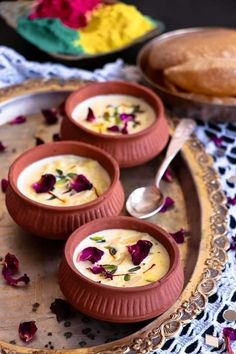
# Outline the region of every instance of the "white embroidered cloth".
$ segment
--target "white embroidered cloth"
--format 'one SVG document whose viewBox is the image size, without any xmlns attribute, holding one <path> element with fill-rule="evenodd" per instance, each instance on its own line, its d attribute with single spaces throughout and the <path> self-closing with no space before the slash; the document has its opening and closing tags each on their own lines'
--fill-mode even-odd
<svg viewBox="0 0 236 354">
<path fill-rule="evenodd" d="M 157 353 L 172 353 L 176 354 L 191 353 L 196 354 L 225 353 L 225 348 L 223 342 L 218 350 L 205 344 L 205 333 L 221 336 L 224 327 L 229 326 L 236 328 L 236 323 L 228 323 L 223 320 L 222 313 L 228 308 L 236 310 L 236 251 L 228 251 L 229 261 L 218 284 L 218 289 L 217 293 L 211 297 L 208 305 L 204 312 L 184 328 L 180 336 L 167 342 L 162 350 Z M 121 80 L 140 81 L 140 76 L 136 67 L 125 65 L 121 59 L 106 65 L 102 69 L 98 69 L 93 72 L 77 69 L 68 68 L 62 65 L 49 63 L 43 64 L 35 62 L 30 62 L 10 48 L 0 46 L 0 87 L 6 86 L 22 82 L 27 79 L 44 77 L 49 78 L 57 77 L 64 78 L 77 78 L 88 80 L 104 81 L 117 79 Z M 207 152 L 212 155 L 215 161 L 214 165 L 221 177 L 222 186 L 228 197 L 234 198 L 236 194 L 236 184 L 230 183 L 228 179 L 232 175 L 236 176 L 236 123 L 225 124 L 199 123 L 196 134 L 205 145 Z M 229 239 L 236 234 L 236 205 L 229 205 L 230 218 L 229 223 Z M 223 139 L 221 150 L 221 155 L 215 144 L 210 138 L 212 136 L 217 136 Z M 236 354 L 236 341 L 231 345 Z"/>
</svg>

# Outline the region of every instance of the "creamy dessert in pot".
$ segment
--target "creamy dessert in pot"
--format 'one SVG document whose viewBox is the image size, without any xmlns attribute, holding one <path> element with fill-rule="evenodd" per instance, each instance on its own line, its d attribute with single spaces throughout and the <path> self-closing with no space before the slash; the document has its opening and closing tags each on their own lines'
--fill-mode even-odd
<svg viewBox="0 0 236 354">
<path fill-rule="evenodd" d="M 92 234 L 86 238 L 76 246 L 73 256 L 73 261 L 75 266 L 81 274 L 98 283 L 119 287 L 130 287 L 143 286 L 157 281 L 167 274 L 170 266 L 170 260 L 168 252 L 162 244 L 153 237 L 147 233 L 125 229 L 109 229 Z"/>
<path fill-rule="evenodd" d="M 133 134 L 141 131 L 147 128 L 153 124 L 156 118 L 155 112 L 151 106 L 141 98 L 138 98 L 133 96 L 118 94 L 111 94 L 109 95 L 100 95 L 87 99 L 76 106 L 72 114 L 72 118 L 81 125 L 95 132 L 103 134 L 120 135 Z"/>
<path fill-rule="evenodd" d="M 110 177 L 107 171 L 95 160 L 75 155 L 59 155 L 45 158 L 33 163 L 23 170 L 19 176 L 17 182 L 17 186 L 20 192 L 29 198 L 40 203 L 56 206 L 75 206 L 90 202 L 102 195 L 109 187 L 111 183 Z"/>
</svg>

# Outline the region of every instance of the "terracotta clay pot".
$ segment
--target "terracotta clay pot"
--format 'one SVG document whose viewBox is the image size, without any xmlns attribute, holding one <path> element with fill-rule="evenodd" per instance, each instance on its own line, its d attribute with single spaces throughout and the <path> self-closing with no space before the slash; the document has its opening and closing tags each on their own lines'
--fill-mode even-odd
<svg viewBox="0 0 236 354">
<path fill-rule="evenodd" d="M 92 317 L 102 320 L 121 323 L 143 321 L 158 316 L 172 306 L 178 298 L 183 288 L 184 278 L 178 247 L 173 238 L 165 231 L 161 228 L 153 224 L 129 217 L 123 217 L 119 216 L 95 220 L 85 225 L 74 232 L 68 240 L 65 247 L 64 256 L 59 269 L 59 284 L 62 292 L 69 302 L 78 310 Z M 136 230 L 148 233 L 159 241 L 168 251 L 170 258 L 170 268 L 167 274 L 158 281 L 144 286 L 132 287 L 116 287 L 94 282 L 80 273 L 76 268 L 72 259 L 75 249 L 80 242 L 89 235 L 102 230 L 120 228 Z"/>
<path fill-rule="evenodd" d="M 10 168 L 9 173 L 9 186 L 6 193 L 6 205 L 9 213 L 17 224 L 28 231 L 41 237 L 52 239 L 65 239 L 76 229 L 85 223 L 97 218 L 118 215 L 122 209 L 124 202 L 124 193 L 123 188 L 119 179 L 120 175 L 119 167 L 116 161 L 105 152 L 95 147 L 82 143 L 71 141 L 66 142 L 60 142 L 44 144 L 33 148 L 27 151 L 17 158 Z M 69 206 L 65 207 L 46 205 L 32 200 L 19 191 L 17 187 L 17 180 L 21 172 L 32 163 L 44 158 L 62 154 L 72 154 L 87 157 L 96 160 L 106 169 L 110 176 L 111 180 L 111 184 L 107 191 L 98 198 L 88 203 L 76 206 Z"/>
<path fill-rule="evenodd" d="M 152 159 L 160 153 L 167 144 L 169 135 L 167 122 L 165 118 L 163 105 L 159 97 L 149 89 L 143 86 L 137 84 L 119 81 L 89 84 L 70 95 L 67 100 L 65 108 L 67 116 L 63 120 L 60 133 L 63 140 L 77 140 L 86 142 L 99 147 L 111 154 L 118 162 L 121 167 L 130 167 L 142 164 Z M 134 96 L 143 99 L 153 108 L 156 114 L 156 120 L 151 126 L 137 133 L 125 135 L 113 135 L 97 133 L 88 129 L 77 122 L 72 117 L 73 111 L 78 104 L 87 99 L 96 96 L 106 94 L 122 94 Z"/>
</svg>

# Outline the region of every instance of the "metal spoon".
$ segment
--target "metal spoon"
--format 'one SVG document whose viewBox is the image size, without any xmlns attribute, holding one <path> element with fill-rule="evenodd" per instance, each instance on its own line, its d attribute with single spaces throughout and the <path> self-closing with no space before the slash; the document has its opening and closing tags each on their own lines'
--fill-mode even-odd
<svg viewBox="0 0 236 354">
<path fill-rule="evenodd" d="M 137 218 L 144 219 L 152 216 L 159 212 L 163 205 L 165 199 L 159 187 L 160 182 L 166 170 L 173 159 L 180 150 L 184 144 L 188 139 L 196 127 L 196 123 L 191 119 L 183 119 L 177 126 L 174 132 L 168 147 L 166 155 L 163 161 L 156 174 L 155 179 L 155 184 L 151 186 L 141 187 L 134 190 L 129 196 L 126 203 L 126 208 L 129 214 Z"/>
</svg>

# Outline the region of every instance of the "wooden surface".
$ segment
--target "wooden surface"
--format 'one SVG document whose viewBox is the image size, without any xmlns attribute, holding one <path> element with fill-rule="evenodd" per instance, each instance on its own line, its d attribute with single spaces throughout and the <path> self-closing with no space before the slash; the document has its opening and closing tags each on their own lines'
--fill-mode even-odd
<svg viewBox="0 0 236 354">
<path fill-rule="evenodd" d="M 184 148 L 182 154 L 176 160 L 172 167 L 175 176 L 174 182 L 170 184 L 163 182 L 164 192 L 175 200 L 175 207 L 171 210 L 152 217 L 150 221 L 161 225 L 169 231 L 174 232 L 183 227 L 190 231 L 185 243 L 179 246 L 185 271 L 185 288 L 179 300 L 167 313 L 148 323 L 123 325 L 109 324 L 88 318 L 78 313 L 74 319 L 70 320 L 70 326 L 66 328 L 64 322 L 58 323 L 49 308 L 56 297 L 62 297 L 57 284 L 57 269 L 63 250 L 63 243 L 42 240 L 21 230 L 10 218 L 4 206 L 4 195 L 1 194 L 0 224 L 1 234 L 0 242 L 1 256 L 9 252 L 17 255 L 20 261 L 22 273 L 27 272 L 31 279 L 29 286 L 21 289 L 9 287 L 0 278 L 0 348 L 12 349 L 14 353 L 34 353 L 33 348 L 42 348 L 41 354 L 46 351 L 45 346 L 50 341 L 56 350 L 50 352 L 62 353 L 62 348 L 80 348 L 85 341 L 87 349 L 69 350 L 65 353 L 124 353 L 133 350 L 138 353 L 145 353 L 161 346 L 167 337 L 176 336 L 184 324 L 200 313 L 207 303 L 207 297 L 216 290 L 216 281 L 226 260 L 225 248 L 227 247 L 225 222 L 227 210 L 224 206 L 225 200 L 224 195 L 220 192 L 216 174 L 211 166 L 212 162 L 197 139 L 193 138 Z M 7 147 L 6 152 L 0 155 L 0 178 L 6 177 L 9 165 L 19 154 L 35 144 L 35 136 L 51 142 L 53 133 L 58 132 L 59 126 L 45 126 L 41 113 L 29 115 L 26 124 L 14 126 L 7 124 L 0 126 L 0 139 Z M 14 101 L 4 106 L 4 96 L 7 101 L 11 97 L 34 91 L 46 91 L 46 95 L 49 99 L 48 91 L 63 90 L 74 85 L 62 86 L 54 83 L 34 82 L 18 88 L 1 92 L 1 119 L 6 109 L 8 119 L 14 118 L 18 113 L 16 105 L 20 105 L 21 100 Z M 161 157 L 145 165 L 122 171 L 122 181 L 125 187 L 126 195 L 134 188 L 151 182 Z M 20 321 L 36 320 L 38 331 L 34 340 L 26 348 L 18 336 L 17 330 Z M 37 110 L 39 95 L 29 97 L 21 109 L 29 110 L 27 104 L 34 102 L 33 110 Z M 40 305 L 37 312 L 32 312 L 32 306 L 37 301 Z M 66 332 L 71 332 L 71 337 L 66 339 Z M 15 340 L 17 346 L 8 343 Z M 48 332 L 52 332 L 52 336 L 48 336 Z M 211 231 L 213 226 L 218 229 Z M 75 82 L 74 87 L 79 85 Z"/>
</svg>

